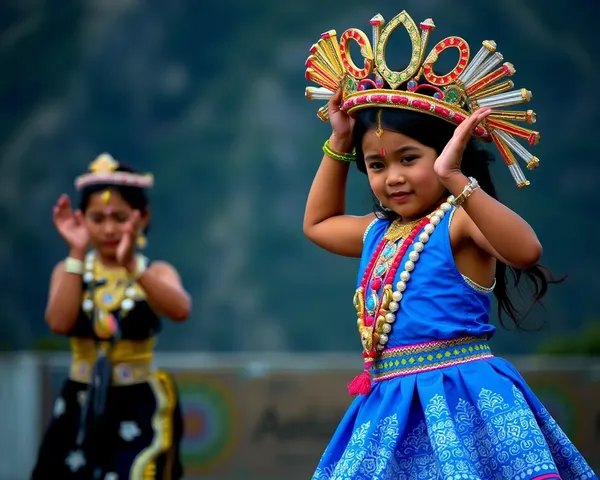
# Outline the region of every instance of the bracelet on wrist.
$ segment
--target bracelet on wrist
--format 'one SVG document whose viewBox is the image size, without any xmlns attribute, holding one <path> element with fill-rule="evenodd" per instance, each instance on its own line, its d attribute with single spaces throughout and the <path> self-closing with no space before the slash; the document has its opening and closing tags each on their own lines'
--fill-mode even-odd
<svg viewBox="0 0 600 480">
<path fill-rule="evenodd" d="M 136 258 L 135 269 L 131 272 L 130 276 L 133 280 L 137 281 L 146 271 L 148 267 L 148 263 L 146 257 L 142 255 L 138 255 Z"/>
<path fill-rule="evenodd" d="M 462 192 L 456 197 L 451 201 L 452 205 L 458 208 L 472 195 L 474 191 L 480 187 L 476 179 L 472 177 L 468 177 L 469 182 L 464 188 Z"/>
<path fill-rule="evenodd" d="M 343 153 L 337 152 L 331 148 L 329 139 L 324 142 L 323 148 L 323 152 L 329 157 L 335 160 L 344 162 L 349 163 L 356 161 L 356 151 L 355 147 L 350 153 Z"/>
<path fill-rule="evenodd" d="M 64 268 L 66 272 L 78 275 L 83 275 L 84 271 L 84 264 L 82 260 L 76 259 L 72 257 L 67 257 L 64 264 Z"/>
</svg>

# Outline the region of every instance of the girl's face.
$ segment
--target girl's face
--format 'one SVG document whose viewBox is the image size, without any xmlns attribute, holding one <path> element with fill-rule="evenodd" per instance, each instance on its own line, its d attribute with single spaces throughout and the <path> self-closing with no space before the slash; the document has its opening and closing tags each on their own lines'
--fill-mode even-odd
<svg viewBox="0 0 600 480">
<path fill-rule="evenodd" d="M 434 171 L 433 167 L 438 155 L 434 149 L 424 145 L 413 139 L 402 134 L 385 130 L 381 136 L 377 136 L 375 129 L 371 129 L 363 136 L 362 145 L 366 168 L 371 188 L 382 205 L 392 210 L 407 221 L 416 220 L 429 213 L 434 209 L 444 196 L 445 190 Z"/>
<path fill-rule="evenodd" d="M 90 195 L 86 211 L 84 213 L 84 218 L 85 224 L 90 236 L 90 242 L 100 255 L 106 258 L 114 258 L 116 255 L 116 251 L 123 234 L 123 228 L 127 222 L 133 211 L 132 207 L 126 202 L 117 190 L 113 189 L 107 189 L 107 190 Z M 147 212 L 141 212 L 142 216 L 140 228 L 143 228 L 147 222 Z"/>
</svg>

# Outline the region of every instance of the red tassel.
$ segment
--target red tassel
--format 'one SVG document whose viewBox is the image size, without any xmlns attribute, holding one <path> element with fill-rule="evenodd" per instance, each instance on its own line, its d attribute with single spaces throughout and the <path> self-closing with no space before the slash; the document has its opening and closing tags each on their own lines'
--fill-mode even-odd
<svg viewBox="0 0 600 480">
<path fill-rule="evenodd" d="M 348 392 L 351 396 L 358 395 L 365 395 L 369 393 L 371 389 L 371 379 L 369 373 L 365 371 L 353 379 L 348 385 Z"/>
<path fill-rule="evenodd" d="M 373 359 L 367 355 L 364 362 L 364 369 L 363 373 L 354 378 L 348 385 L 348 392 L 351 396 L 358 395 L 365 395 L 369 393 L 371 389 L 371 379 L 369 371 L 373 363 Z"/>
</svg>

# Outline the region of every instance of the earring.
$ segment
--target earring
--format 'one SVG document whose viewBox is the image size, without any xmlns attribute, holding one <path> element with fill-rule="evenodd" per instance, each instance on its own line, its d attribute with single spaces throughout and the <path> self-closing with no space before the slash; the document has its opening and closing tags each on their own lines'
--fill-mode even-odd
<svg viewBox="0 0 600 480">
<path fill-rule="evenodd" d="M 140 231 L 137 236 L 136 240 L 136 244 L 139 250 L 144 249 L 147 245 L 147 240 L 145 235 Z"/>
</svg>

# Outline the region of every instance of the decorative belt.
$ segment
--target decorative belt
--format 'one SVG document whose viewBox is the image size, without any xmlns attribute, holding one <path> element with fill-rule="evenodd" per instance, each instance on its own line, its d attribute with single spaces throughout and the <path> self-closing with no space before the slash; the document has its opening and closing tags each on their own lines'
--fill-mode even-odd
<svg viewBox="0 0 600 480">
<path fill-rule="evenodd" d="M 483 359 L 492 358 L 493 356 L 486 338 L 462 337 L 452 340 L 436 341 L 387 349 L 383 351 L 372 367 L 373 381 L 376 382 L 400 376 L 404 376 L 433 370 Z"/>
<path fill-rule="evenodd" d="M 111 386 L 124 386 L 142 383 L 147 381 L 153 372 L 152 362 L 144 361 L 121 363 L 112 366 Z M 82 360 L 74 360 L 71 365 L 69 378 L 74 381 L 89 384 L 91 381 L 94 368 L 94 363 Z"/>
<path fill-rule="evenodd" d="M 94 374 L 94 370 L 100 357 L 103 357 L 102 377 L 104 381 L 109 381 L 110 386 L 123 386 L 146 382 L 153 372 L 152 360 L 155 342 L 154 338 L 139 341 L 125 340 L 120 340 L 112 344 L 108 342 L 96 342 L 92 339 L 71 338 L 71 346 L 73 353 L 73 358 L 70 370 L 70 379 L 79 382 L 89 384 Z"/>
<path fill-rule="evenodd" d="M 153 352 L 156 342 L 155 338 L 151 338 L 143 340 L 119 340 L 113 344 L 107 341 L 96 342 L 95 340 L 86 338 L 77 338 L 71 337 L 70 342 L 74 361 L 83 360 L 93 363 L 97 359 L 99 351 L 104 351 L 110 359 L 111 363 L 116 364 L 124 362 L 136 362 L 144 360 L 149 360 L 153 357 Z"/>
</svg>

